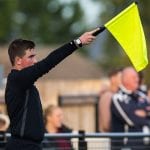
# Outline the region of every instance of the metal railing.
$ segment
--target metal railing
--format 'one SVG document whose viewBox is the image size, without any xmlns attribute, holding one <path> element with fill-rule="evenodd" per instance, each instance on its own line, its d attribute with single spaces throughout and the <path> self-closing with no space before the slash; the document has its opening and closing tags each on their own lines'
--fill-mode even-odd
<svg viewBox="0 0 150 150">
<path fill-rule="evenodd" d="M 48 134 L 48 133 L 45 134 L 44 139 L 42 143 L 43 147 L 43 150 L 146 150 L 150 149 L 150 134 L 140 133 L 87 133 L 81 132 L 76 134 L 70 133 Z M 0 141 L 0 150 L 4 148 L 8 138 L 10 138 L 11 135 L 8 133 L 4 134 L 0 134 L 0 139 L 5 139 Z"/>
</svg>

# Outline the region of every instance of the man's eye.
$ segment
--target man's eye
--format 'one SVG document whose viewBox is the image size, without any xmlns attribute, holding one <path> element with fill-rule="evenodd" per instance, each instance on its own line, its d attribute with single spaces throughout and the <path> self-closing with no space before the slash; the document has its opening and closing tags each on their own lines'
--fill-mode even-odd
<svg viewBox="0 0 150 150">
<path fill-rule="evenodd" d="M 31 55 L 31 56 L 28 57 L 31 58 L 35 57 L 35 55 Z"/>
</svg>

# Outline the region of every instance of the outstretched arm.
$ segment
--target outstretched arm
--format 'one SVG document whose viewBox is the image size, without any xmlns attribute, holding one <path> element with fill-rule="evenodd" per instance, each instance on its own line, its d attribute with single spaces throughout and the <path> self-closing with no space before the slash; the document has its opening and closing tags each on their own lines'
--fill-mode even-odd
<svg viewBox="0 0 150 150">
<path fill-rule="evenodd" d="M 27 88 L 31 85 L 40 77 L 51 70 L 54 67 L 73 52 L 79 47 L 83 45 L 86 45 L 91 43 L 95 38 L 95 36 L 91 35 L 98 29 L 89 32 L 86 32 L 79 37 L 78 39 L 79 39 L 81 43 L 76 43 L 79 41 L 74 40 L 62 46 L 55 50 L 51 53 L 45 58 L 39 62 L 34 65 L 23 69 L 17 72 L 15 76 L 15 82 L 19 84 L 21 83 L 21 87 Z"/>
</svg>

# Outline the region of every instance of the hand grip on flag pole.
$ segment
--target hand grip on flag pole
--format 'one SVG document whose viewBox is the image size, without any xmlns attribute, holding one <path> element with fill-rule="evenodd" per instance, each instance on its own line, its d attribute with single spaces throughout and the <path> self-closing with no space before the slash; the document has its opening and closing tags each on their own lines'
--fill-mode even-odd
<svg viewBox="0 0 150 150">
<path fill-rule="evenodd" d="M 96 31 L 92 34 L 93 36 L 97 36 L 97 35 L 102 32 L 106 29 L 103 25 L 102 27 L 98 27 Z"/>
</svg>

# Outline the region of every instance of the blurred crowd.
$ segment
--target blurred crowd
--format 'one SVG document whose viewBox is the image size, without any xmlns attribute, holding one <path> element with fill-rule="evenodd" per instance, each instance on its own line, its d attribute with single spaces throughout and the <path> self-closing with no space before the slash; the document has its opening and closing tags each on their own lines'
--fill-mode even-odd
<svg viewBox="0 0 150 150">
<path fill-rule="evenodd" d="M 150 103 L 149 90 L 145 84 L 144 83 L 144 78 L 142 72 L 136 72 L 135 68 L 129 67 L 125 67 L 127 68 L 113 70 L 109 75 L 110 87 L 106 90 L 105 90 L 100 93 L 99 106 L 99 128 L 100 132 L 115 132 L 113 133 L 120 132 L 125 132 L 123 133 L 132 132 L 140 132 L 149 133 L 150 125 Z M 112 138 L 111 141 L 111 149 L 117 149 L 119 150 L 125 147 L 132 150 L 140 149 L 144 150 L 149 149 L 149 139 L 144 139 L 140 137 L 132 137 L 128 138 Z"/>
</svg>

